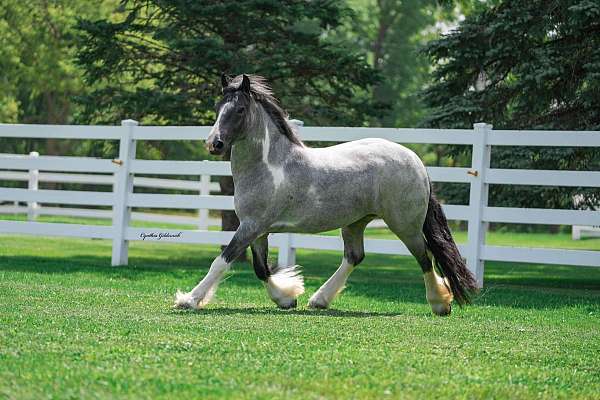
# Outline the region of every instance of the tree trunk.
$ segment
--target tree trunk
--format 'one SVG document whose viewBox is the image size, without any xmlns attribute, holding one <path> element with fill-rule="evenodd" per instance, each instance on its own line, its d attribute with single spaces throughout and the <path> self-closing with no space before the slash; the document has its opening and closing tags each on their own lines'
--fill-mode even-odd
<svg viewBox="0 0 600 400">
<path fill-rule="evenodd" d="M 47 91 L 42 94 L 45 106 L 45 113 L 44 120 L 39 122 L 55 125 L 56 124 L 66 124 L 69 113 L 69 102 L 65 96 L 52 91 Z M 55 155 L 64 155 L 64 152 L 68 151 L 67 146 L 64 141 L 60 147 L 57 139 L 48 138 L 46 141 L 46 155 L 54 156 Z M 58 189 L 59 187 L 64 188 L 64 184 L 60 185 L 55 182 L 47 182 L 45 187 L 48 189 Z"/>
</svg>

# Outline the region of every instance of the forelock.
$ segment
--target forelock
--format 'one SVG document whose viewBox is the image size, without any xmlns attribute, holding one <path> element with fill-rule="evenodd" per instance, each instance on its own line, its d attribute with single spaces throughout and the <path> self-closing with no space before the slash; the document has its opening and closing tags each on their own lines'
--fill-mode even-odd
<svg viewBox="0 0 600 400">
<path fill-rule="evenodd" d="M 250 81 L 250 91 L 253 96 L 256 100 L 261 100 L 263 99 L 272 101 L 277 102 L 273 95 L 272 89 L 268 84 L 265 78 L 259 75 L 249 74 L 251 75 L 246 75 Z M 224 95 L 231 93 L 240 91 L 241 84 L 243 79 L 243 75 L 238 75 L 230 81 L 228 86 L 223 90 Z"/>
<path fill-rule="evenodd" d="M 251 98 L 261 104 L 278 128 L 279 131 L 291 141 L 297 145 L 304 146 L 294 130 L 287 121 L 287 114 L 280 106 L 278 101 L 274 96 L 271 88 L 264 77 L 257 75 L 250 74 L 246 75 L 250 81 L 250 90 Z M 233 99 L 236 93 L 243 93 L 240 89 L 244 75 L 238 75 L 230 81 L 227 87 L 223 89 L 224 101 L 232 101 L 226 99 Z"/>
</svg>

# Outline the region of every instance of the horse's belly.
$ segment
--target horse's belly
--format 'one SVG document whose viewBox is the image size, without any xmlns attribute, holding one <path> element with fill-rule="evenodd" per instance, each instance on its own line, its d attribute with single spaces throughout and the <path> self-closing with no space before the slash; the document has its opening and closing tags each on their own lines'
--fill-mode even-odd
<svg viewBox="0 0 600 400">
<path fill-rule="evenodd" d="M 321 198 L 301 199 L 296 207 L 291 207 L 285 212 L 280 217 L 272 226 L 272 232 L 287 232 L 310 233 L 322 232 L 346 226 L 362 218 L 367 215 L 377 214 L 377 210 L 372 207 L 369 200 L 368 202 L 364 195 L 363 198 L 336 198 L 335 196 L 331 198 Z"/>
<path fill-rule="evenodd" d="M 282 220 L 275 223 L 269 230 L 269 232 L 309 233 L 317 233 L 324 232 L 347 226 L 361 218 L 362 217 L 352 218 L 347 216 L 340 218 L 331 218 L 323 219 L 319 218 L 309 219 L 304 219 L 296 221 L 290 221 Z"/>
</svg>

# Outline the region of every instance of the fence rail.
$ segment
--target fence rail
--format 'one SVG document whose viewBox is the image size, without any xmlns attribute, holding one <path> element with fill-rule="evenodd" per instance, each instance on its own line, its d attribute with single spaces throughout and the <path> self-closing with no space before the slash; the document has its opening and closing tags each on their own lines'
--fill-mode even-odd
<svg viewBox="0 0 600 400">
<path fill-rule="evenodd" d="M 136 142 L 142 140 L 205 140 L 211 127 L 172 127 L 138 126 L 136 121 L 126 120 L 119 126 L 68 126 L 0 124 L 0 137 L 74 139 L 106 139 L 119 141 L 119 158 L 115 160 L 81 157 L 0 154 L 0 180 L 29 181 L 29 188 L 0 188 L 0 200 L 28 202 L 30 214 L 38 210 L 36 203 L 110 206 L 112 210 L 84 210 L 78 215 L 112 216 L 112 226 L 6 221 L 0 221 L 0 232 L 26 234 L 113 239 L 112 265 L 127 264 L 128 242 L 138 240 L 158 240 L 141 236 L 147 229 L 130 227 L 131 219 L 141 218 L 143 213 L 132 212 L 133 207 L 156 208 L 204 209 L 204 220 L 208 221 L 207 209 L 230 210 L 234 208 L 232 197 L 212 194 L 216 188 L 209 176 L 231 176 L 230 163 L 222 161 L 208 161 L 140 160 L 135 155 Z M 545 146 L 600 147 L 600 132 L 512 131 L 493 131 L 491 125 L 481 123 L 468 130 L 320 127 L 300 127 L 300 136 L 305 141 L 323 141 L 342 142 L 368 137 L 378 137 L 401 143 L 426 143 L 466 145 L 472 147 L 471 167 L 428 167 L 432 181 L 470 184 L 469 205 L 443 205 L 448 218 L 468 221 L 468 242 L 458 247 L 475 275 L 482 286 L 485 260 L 591 266 L 600 267 L 600 252 L 579 250 L 545 249 L 486 245 L 487 222 L 541 224 L 600 225 L 600 211 L 488 207 L 489 184 L 600 187 L 600 171 L 564 171 L 501 169 L 490 168 L 491 146 Z M 340 237 L 299 234 L 272 234 L 270 243 L 279 250 L 279 265 L 288 265 L 295 262 L 295 248 L 341 250 L 343 245 Z M 176 238 L 162 237 L 160 241 L 225 245 L 232 237 L 232 232 L 207 231 L 208 223 L 202 223 L 199 230 L 184 230 Z M 38 189 L 37 181 L 112 185 L 112 192 Z M 365 239 L 365 252 L 389 254 L 408 254 L 406 247 L 399 240 Z M 133 193 L 134 186 L 198 191 L 200 194 L 161 194 Z M 140 177 L 135 174 L 201 176 L 200 181 Z M 67 215 L 64 208 L 43 206 L 49 215 Z M 152 232 L 176 234 L 180 231 L 152 228 Z M 13 210 L 24 209 L 12 206 Z"/>
<path fill-rule="evenodd" d="M 31 191 L 38 191 L 38 182 L 48 182 L 78 184 L 112 186 L 115 182 L 115 174 L 81 174 L 49 172 L 39 172 L 35 169 L 28 172 L 0 170 L 0 181 L 27 181 Z M 40 215 L 63 216 L 111 219 L 113 210 L 83 208 L 42 206 L 37 202 L 27 201 L 28 207 L 18 206 L 19 201 L 24 201 L 22 196 L 15 198 L 7 194 L 6 198 L 0 197 L 0 201 L 5 200 L 14 201 L 15 205 L 0 205 L 0 214 L 9 214 L 28 213 L 28 220 L 34 220 Z M 139 187 L 159 189 L 170 189 L 190 191 L 196 191 L 203 195 L 207 195 L 211 193 L 220 192 L 220 184 L 210 181 L 210 175 L 201 175 L 200 181 L 189 180 L 142 177 L 137 176 L 133 178 L 134 187 Z M 210 226 L 220 226 L 222 220 L 209 217 L 208 209 L 198 209 L 198 217 L 140 212 L 132 212 L 131 217 L 134 220 L 169 223 L 190 224 L 195 225 L 200 229 L 206 230 Z M 0 158 L 9 158 L 7 154 L 0 154 Z M 37 152 L 32 152 L 32 157 L 38 157 Z M 44 200 L 45 203 L 51 203 L 49 198 Z"/>
</svg>

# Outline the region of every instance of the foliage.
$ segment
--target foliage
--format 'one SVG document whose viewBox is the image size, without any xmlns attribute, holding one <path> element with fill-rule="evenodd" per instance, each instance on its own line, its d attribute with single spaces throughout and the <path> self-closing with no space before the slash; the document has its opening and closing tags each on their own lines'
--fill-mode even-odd
<svg viewBox="0 0 600 400">
<path fill-rule="evenodd" d="M 431 68 L 430 60 L 419 51 L 429 41 L 439 37 L 440 32 L 454 25 L 464 13 L 468 13 L 480 3 L 465 0 L 351 0 L 349 2 L 356 16 L 346 28 L 344 33 L 356 42 L 356 46 L 368 54 L 369 63 L 381 73 L 382 79 L 368 95 L 378 102 L 389 105 L 387 112 L 381 116 L 371 119 L 370 126 L 399 127 L 413 127 L 426 116 L 426 108 L 418 94 L 423 89 L 428 81 Z"/>
<path fill-rule="evenodd" d="M 298 260 L 304 267 L 307 289 L 297 310 L 285 311 L 276 309 L 248 263 L 236 264 L 232 275 L 220 285 L 216 303 L 199 312 L 180 312 L 170 309 L 174 290 L 194 286 L 218 252 L 217 246 L 141 243 L 131 244 L 129 267 L 110 267 L 110 240 L 44 238 L 3 235 L 0 239 L 0 393 L 6 398 L 170 398 L 235 399 L 394 398 L 517 398 L 521 399 L 594 398 L 600 390 L 600 330 L 600 270 L 572 267 L 486 263 L 486 289 L 473 306 L 455 310 L 449 319 L 431 316 L 420 270 L 413 258 L 372 255 L 351 275 L 346 289 L 330 311 L 315 311 L 303 307 L 311 293 L 334 271 L 342 253 L 299 251 Z"/>
<path fill-rule="evenodd" d="M 483 121 L 493 124 L 496 129 L 600 130 L 600 5 L 597 1 L 583 0 L 535 0 L 527 2 L 499 1 L 490 7 L 477 8 L 462 22 L 457 30 L 429 44 L 425 51 L 436 66 L 434 74 L 435 81 L 424 93 L 424 99 L 432 109 L 424 124 L 429 126 L 451 128 L 470 128 L 473 123 Z M 492 153 L 492 167 L 502 168 L 569 169 L 585 170 L 600 169 L 600 154 L 593 149 L 516 147 L 497 150 Z M 573 208 L 573 194 L 584 193 L 586 201 L 580 206 L 594 206 L 600 197 L 596 190 L 580 188 L 509 187 L 502 186 L 491 189 L 491 203 L 496 205 L 559 208 Z"/>
<path fill-rule="evenodd" d="M 370 125 L 390 127 L 399 126 L 405 127 L 414 126 L 423 116 L 424 107 L 416 95 L 425 83 L 429 69 L 429 60 L 418 53 L 419 47 L 425 44 L 427 40 L 435 37 L 435 24 L 437 20 L 443 20 L 444 15 L 440 11 L 435 0 L 426 1 L 416 0 L 355 0 L 350 2 L 357 16 L 347 28 L 347 34 L 355 40 L 358 47 L 368 54 L 370 64 L 381 73 L 383 79 L 368 95 L 378 102 L 389 105 L 389 110 L 382 116 L 371 120 Z"/>
<path fill-rule="evenodd" d="M 4 122 L 45 123 L 66 123 L 71 121 L 72 109 L 72 97 L 82 91 L 83 85 L 80 72 L 73 63 L 75 44 L 73 37 L 74 24 L 77 17 L 97 18 L 107 16 L 116 1 L 105 0 L 99 5 L 90 6 L 89 2 L 82 0 L 59 0 L 50 2 L 30 0 L 21 1 L 11 0 L 3 0 L 0 10 L 0 81 L 0 101 L 4 106 L 0 108 L 0 120 Z"/>
<path fill-rule="evenodd" d="M 366 90 L 377 81 L 377 76 L 361 55 L 351 50 L 347 44 L 335 38 L 333 33 L 351 14 L 341 1 L 281 2 L 273 0 L 251 0 L 232 2 L 161 0 L 150 1 L 130 0 L 123 2 L 126 12 L 125 18 L 120 22 L 84 20 L 78 25 L 83 33 L 82 45 L 78 54 L 80 63 L 85 70 L 87 82 L 102 86 L 83 98 L 86 121 L 113 121 L 127 117 L 158 124 L 210 124 L 214 119 L 214 100 L 220 93 L 220 73 L 257 73 L 267 77 L 283 104 L 292 116 L 314 125 L 343 124 L 362 125 L 368 115 L 375 113 L 377 108 L 356 93 Z"/>
<path fill-rule="evenodd" d="M 74 25 L 77 17 L 96 18 L 108 16 L 117 0 L 104 0 L 93 4 L 86 0 L 57 0 L 53 1 L 27 0 L 2 0 L 0 8 L 0 123 L 36 123 L 59 124 L 72 123 L 76 108 L 73 101 L 73 97 L 85 91 L 87 87 L 83 84 L 81 71 L 74 63 L 75 43 L 73 39 Z M 39 151 L 43 154 L 52 154 L 56 152 L 57 141 L 0 139 L 3 152 L 25 153 L 34 150 Z"/>
</svg>

